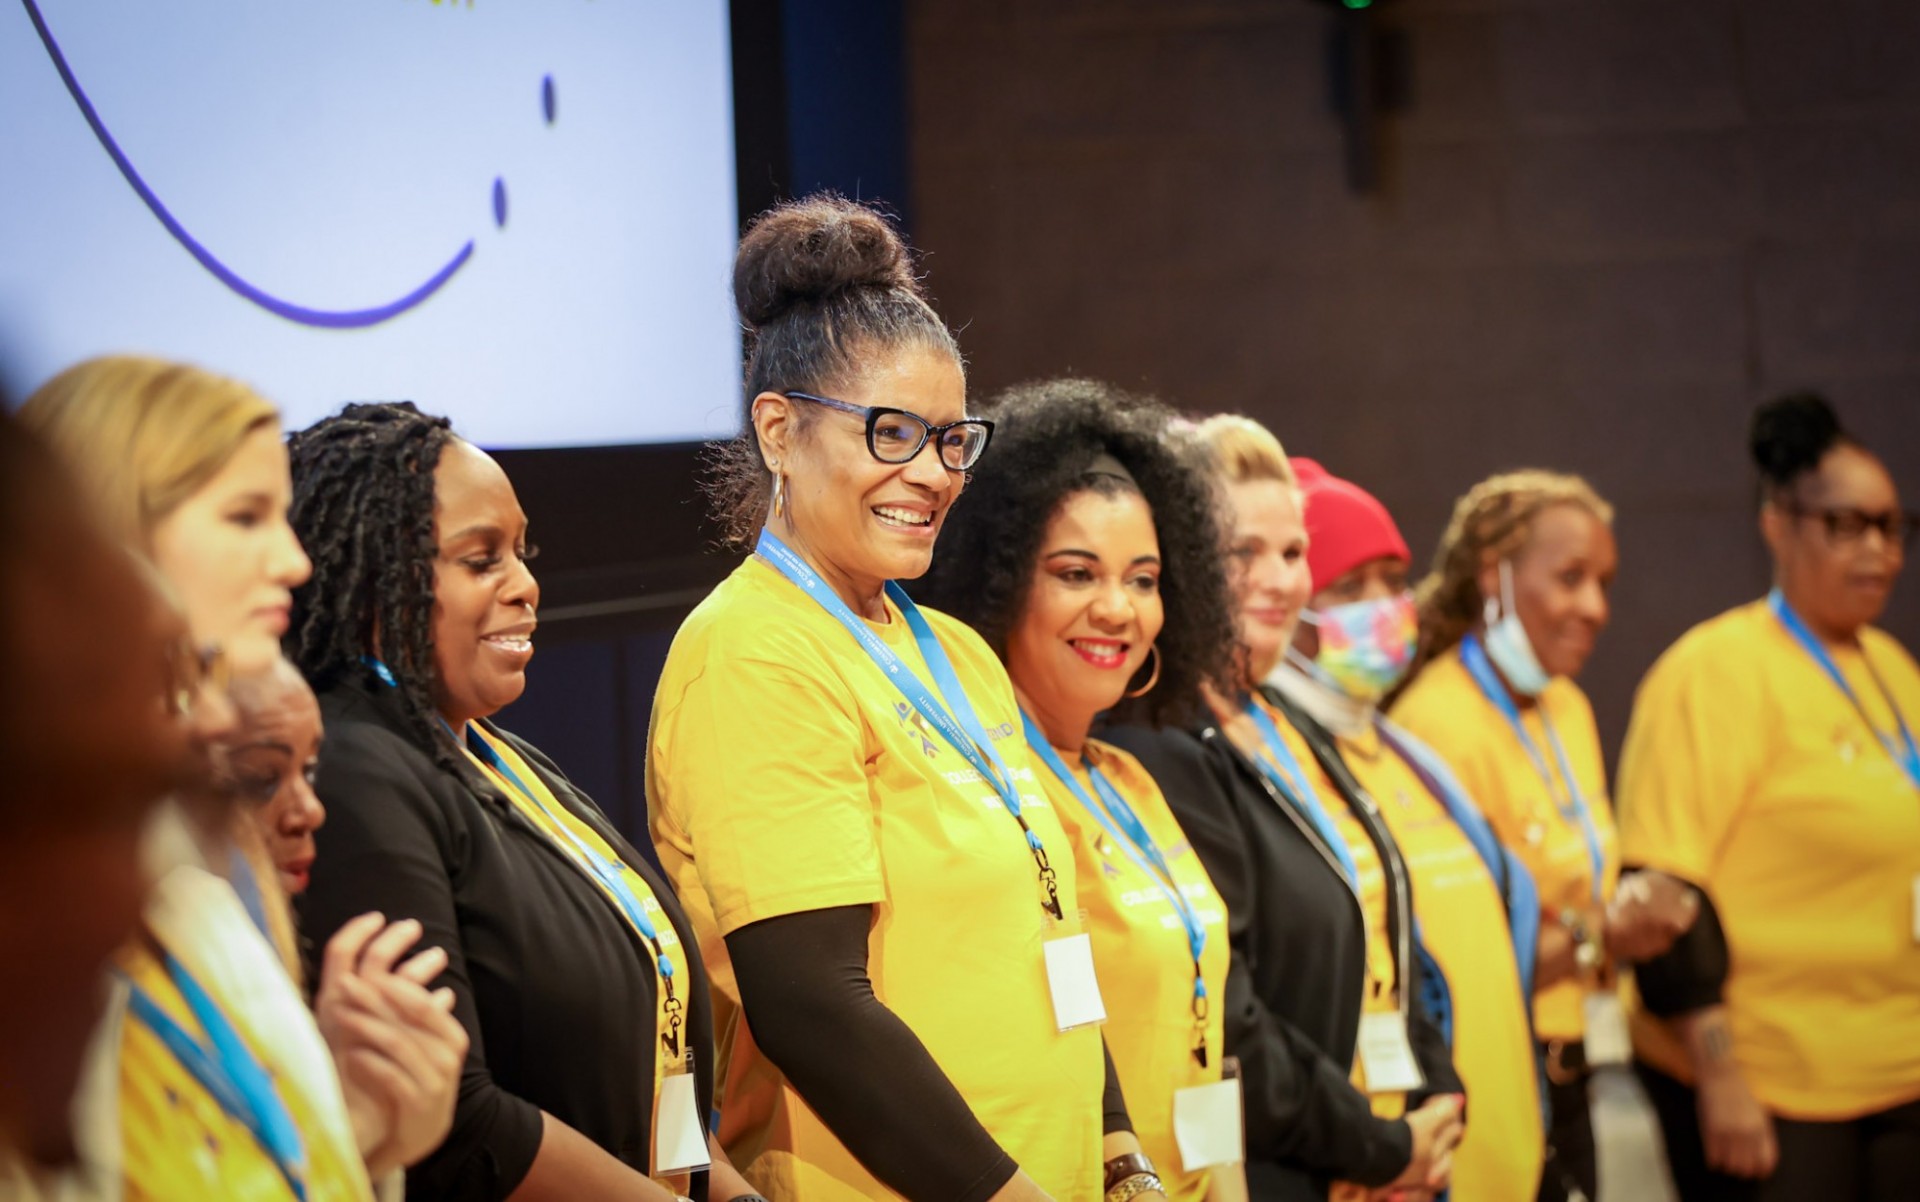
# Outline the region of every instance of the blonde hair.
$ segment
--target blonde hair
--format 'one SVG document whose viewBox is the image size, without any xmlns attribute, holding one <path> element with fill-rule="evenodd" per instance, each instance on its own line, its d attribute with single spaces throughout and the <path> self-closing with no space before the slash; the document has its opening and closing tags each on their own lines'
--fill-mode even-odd
<svg viewBox="0 0 1920 1202">
<path fill-rule="evenodd" d="M 245 384 L 195 367 L 140 356 L 107 356 L 87 360 L 60 373 L 29 397 L 18 413 L 22 421 L 46 440 L 80 481 L 112 534 L 139 548 L 147 548 L 156 525 L 222 470 L 245 438 L 260 428 L 280 422 L 279 410 Z"/>
<path fill-rule="evenodd" d="M 1219 414 L 1207 418 L 1191 428 L 1190 434 L 1211 456 L 1218 472 L 1227 484 L 1268 480 L 1278 481 L 1291 489 L 1298 489 L 1297 476 L 1281 443 L 1271 431 L 1251 418 L 1235 414 Z"/>
<path fill-rule="evenodd" d="M 1480 619 L 1485 603 L 1478 583 L 1481 570 L 1488 561 L 1512 557 L 1530 541 L 1537 518 L 1548 509 L 1564 505 L 1576 506 L 1610 527 L 1614 510 L 1581 476 L 1540 469 L 1525 469 L 1492 476 L 1474 486 L 1456 502 L 1450 521 L 1438 545 L 1430 572 L 1415 589 L 1419 616 L 1419 645 L 1408 681 L 1426 664 L 1455 646 Z"/>
</svg>

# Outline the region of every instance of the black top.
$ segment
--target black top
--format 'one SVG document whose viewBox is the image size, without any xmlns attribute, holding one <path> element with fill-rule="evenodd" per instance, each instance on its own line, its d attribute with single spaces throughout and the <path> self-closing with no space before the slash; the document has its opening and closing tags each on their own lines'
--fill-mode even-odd
<svg viewBox="0 0 1920 1202">
<path fill-rule="evenodd" d="M 444 1145 L 408 1173 L 408 1199 L 503 1200 L 521 1183 L 539 1150 L 544 1110 L 644 1174 L 649 1166 L 656 1037 L 656 971 L 652 954 L 611 899 L 479 771 L 463 760 L 450 772 L 414 741 L 397 706 L 380 693 L 345 684 L 320 696 L 326 736 L 316 787 L 327 809 L 309 889 L 298 901 L 303 927 L 316 953 L 344 922 L 370 910 L 424 924 L 417 951 L 440 945 L 450 960 L 441 981 L 456 991 L 455 1014 L 472 1040 L 451 1131 Z M 708 985 L 695 938 L 674 895 L 653 869 L 544 755 L 486 723 L 527 761 L 561 804 L 596 830 L 631 869 L 646 880 L 681 941 L 693 978 L 681 986 L 688 1012 L 687 1040 L 696 1053 L 696 1093 L 703 1122 L 712 1105 L 713 1035 Z M 693 1181 L 694 1197 L 705 1198 L 704 1173 Z"/>
<path fill-rule="evenodd" d="M 1227 907 L 1230 951 L 1224 1015 L 1225 1053 L 1239 1058 L 1243 1075 L 1249 1187 L 1254 1198 L 1302 1202 L 1325 1199 L 1336 1179 L 1378 1187 L 1396 1178 L 1412 1158 L 1411 1130 L 1404 1121 L 1375 1118 L 1367 1096 L 1350 1083 L 1366 976 L 1365 928 L 1360 904 L 1337 862 L 1295 800 L 1273 786 L 1210 719 L 1190 730 L 1113 727 L 1100 735 L 1135 755 L 1154 777 Z M 1428 1085 L 1406 1099 L 1410 1110 L 1437 1093 L 1462 1092 L 1444 1038 L 1425 1016 L 1420 981 L 1407 990 L 1410 1040 Z M 1387 867 L 1389 915 L 1399 912 L 1397 848 L 1378 819 L 1360 814 Z"/>
</svg>

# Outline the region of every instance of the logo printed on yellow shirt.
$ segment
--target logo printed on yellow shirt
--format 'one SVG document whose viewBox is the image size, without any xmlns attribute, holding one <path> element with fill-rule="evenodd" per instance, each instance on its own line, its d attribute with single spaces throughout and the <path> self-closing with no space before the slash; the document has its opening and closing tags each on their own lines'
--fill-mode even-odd
<svg viewBox="0 0 1920 1202">
<path fill-rule="evenodd" d="M 905 701 L 894 703 L 893 710 L 900 727 L 917 738 L 925 755 L 931 759 L 939 754 L 939 746 L 935 739 L 935 734 L 921 714 L 910 704 Z"/>
</svg>

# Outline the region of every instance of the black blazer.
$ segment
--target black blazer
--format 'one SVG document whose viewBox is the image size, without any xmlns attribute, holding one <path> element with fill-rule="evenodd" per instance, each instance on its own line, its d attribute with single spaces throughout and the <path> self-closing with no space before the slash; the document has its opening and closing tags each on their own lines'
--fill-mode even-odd
<svg viewBox="0 0 1920 1202">
<path fill-rule="evenodd" d="M 644 1174 L 649 1163 L 656 1038 L 656 973 L 651 952 L 610 899 L 463 757 L 450 772 L 416 742 L 390 690 L 343 684 L 320 696 L 326 734 L 316 787 L 327 809 L 309 889 L 298 901 L 302 922 L 316 955 L 341 924 L 370 909 L 425 926 L 417 951 L 440 945 L 450 962 L 440 982 L 456 990 L 455 1011 L 471 1040 L 452 1129 L 445 1144 L 407 1174 L 409 1199 L 502 1200 L 522 1182 L 540 1146 L 544 1110 Z M 696 1093 L 703 1122 L 712 1107 L 713 1036 L 708 984 L 693 933 L 671 889 L 582 793 L 538 750 L 488 724 L 532 766 L 563 805 L 594 828 L 653 891 L 684 947 L 693 979 L 679 985 L 688 1009 L 687 1040 L 696 1053 Z M 705 1198 L 704 1173 L 693 1182 L 695 1198 Z"/>
<path fill-rule="evenodd" d="M 1245 1093 L 1248 1183 L 1253 1199 L 1323 1202 L 1336 1179 L 1378 1187 L 1396 1178 L 1412 1158 L 1411 1130 L 1403 1120 L 1379 1120 L 1350 1079 L 1365 983 L 1365 934 L 1360 904 L 1334 857 L 1294 798 L 1273 787 L 1210 718 L 1191 729 L 1109 728 L 1100 735 L 1134 754 L 1154 777 L 1228 908 L 1230 956 L 1225 1002 L 1225 1052 L 1240 1059 Z M 1409 1110 L 1436 1093 L 1462 1092 L 1444 1038 L 1425 1016 L 1420 981 L 1409 982 L 1410 1040 L 1428 1085 L 1408 1098 Z M 1382 821 L 1360 812 L 1387 869 L 1389 937 L 1399 946 L 1402 913 L 1412 912 L 1398 850 Z M 1418 978 L 1421 957 L 1409 955 L 1411 970 Z"/>
</svg>

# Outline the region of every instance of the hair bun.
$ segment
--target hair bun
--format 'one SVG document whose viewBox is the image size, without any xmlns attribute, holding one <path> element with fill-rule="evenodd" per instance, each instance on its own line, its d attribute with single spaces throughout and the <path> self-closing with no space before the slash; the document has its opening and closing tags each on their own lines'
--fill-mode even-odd
<svg viewBox="0 0 1920 1202">
<path fill-rule="evenodd" d="M 799 304 L 818 304 L 848 289 L 860 287 L 895 289 L 920 297 L 906 243 L 885 216 L 874 208 L 831 194 L 821 194 L 779 205 L 757 219 L 742 239 L 735 261 L 733 284 L 736 305 L 741 318 L 754 328 L 766 325 Z"/>
<path fill-rule="evenodd" d="M 1754 412 L 1749 435 L 1750 453 L 1763 476 L 1773 485 L 1784 487 L 1803 473 L 1815 469 L 1824 455 L 1846 436 L 1830 403 L 1820 393 L 1809 391 L 1788 394 L 1762 404 Z"/>
</svg>

